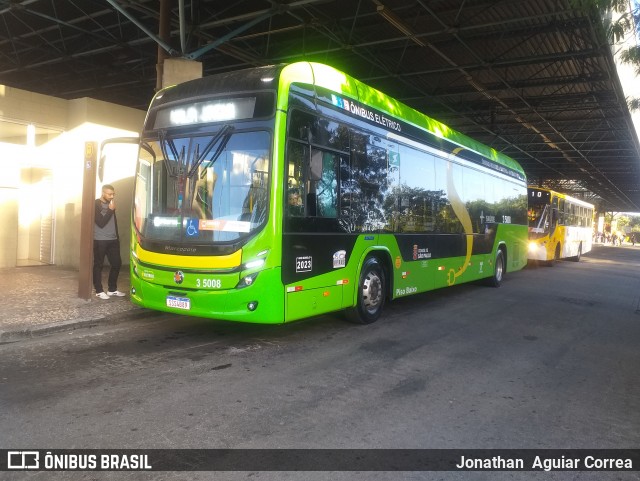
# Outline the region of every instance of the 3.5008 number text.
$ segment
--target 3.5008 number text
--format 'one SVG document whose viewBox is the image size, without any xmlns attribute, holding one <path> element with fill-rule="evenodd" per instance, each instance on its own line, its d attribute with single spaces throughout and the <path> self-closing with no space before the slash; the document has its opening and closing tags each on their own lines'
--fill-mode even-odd
<svg viewBox="0 0 640 481">
<path fill-rule="evenodd" d="M 217 289 L 221 288 L 221 280 L 219 279 L 202 279 L 198 278 L 197 280 L 196 278 L 196 287 L 209 288 Z"/>
</svg>

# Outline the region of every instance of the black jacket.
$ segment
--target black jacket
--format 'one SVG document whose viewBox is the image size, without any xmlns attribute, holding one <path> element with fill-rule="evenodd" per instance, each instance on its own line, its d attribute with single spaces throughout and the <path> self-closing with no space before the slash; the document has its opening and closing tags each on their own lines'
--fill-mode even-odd
<svg viewBox="0 0 640 481">
<path fill-rule="evenodd" d="M 119 240 L 118 226 L 117 222 L 117 218 L 115 214 L 115 210 L 107 209 L 106 215 L 102 215 L 102 202 L 101 198 L 97 198 L 95 202 L 95 206 L 94 221 L 97 226 L 101 228 L 104 228 L 112 217 L 114 218 L 116 234 L 116 236 Z"/>
</svg>

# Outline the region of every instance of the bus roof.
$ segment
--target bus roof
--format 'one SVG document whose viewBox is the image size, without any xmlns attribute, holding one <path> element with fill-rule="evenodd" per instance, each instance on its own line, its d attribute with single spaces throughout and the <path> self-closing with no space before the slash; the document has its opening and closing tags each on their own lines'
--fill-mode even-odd
<svg viewBox="0 0 640 481">
<path fill-rule="evenodd" d="M 493 149 L 408 106 L 376 89 L 367 85 L 345 73 L 325 64 L 310 62 L 297 62 L 284 66 L 280 76 L 280 86 L 284 87 L 295 82 L 305 83 L 321 87 L 348 95 L 362 103 L 387 113 L 392 116 L 399 118 L 431 133 L 438 137 L 445 139 L 503 165 L 524 175 L 524 171 L 517 161 L 508 156 Z M 285 108 L 286 99 L 278 99 L 278 108 Z"/>
<path fill-rule="evenodd" d="M 288 64 L 265 66 L 223 73 L 197 79 L 164 88 L 157 93 L 151 103 L 150 109 L 156 109 L 163 105 L 189 98 L 196 98 L 240 91 L 250 91 L 276 89 L 273 80 L 279 82 L 279 91 L 287 91 L 292 83 L 306 84 L 327 89 L 358 100 L 360 103 L 377 109 L 423 130 L 491 160 L 525 176 L 524 170 L 514 159 L 493 149 L 408 106 L 376 89 L 367 85 L 345 73 L 325 64 L 303 61 Z M 279 96 L 277 100 L 277 109 L 286 110 L 288 101 L 287 96 Z"/>
</svg>

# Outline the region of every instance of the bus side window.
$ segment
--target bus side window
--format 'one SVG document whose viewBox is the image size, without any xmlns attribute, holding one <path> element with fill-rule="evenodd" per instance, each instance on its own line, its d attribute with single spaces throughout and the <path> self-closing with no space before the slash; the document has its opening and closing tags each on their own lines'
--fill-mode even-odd
<svg viewBox="0 0 640 481">
<path fill-rule="evenodd" d="M 308 154 L 308 149 L 300 143 L 290 142 L 287 151 L 287 192 L 286 190 L 287 200 L 286 211 L 288 216 L 303 216 L 305 208 L 304 183 L 304 160 Z"/>
<path fill-rule="evenodd" d="M 351 194 L 353 183 L 351 165 L 350 167 L 349 157 L 345 156 L 341 156 L 340 161 L 340 195 L 341 217 L 348 218 L 351 216 Z"/>
<path fill-rule="evenodd" d="M 329 152 L 313 149 L 311 153 L 310 162 L 310 172 L 309 174 L 310 184 L 307 196 L 307 215 L 321 217 L 336 218 L 338 210 L 338 180 L 337 176 L 338 160 L 338 156 Z"/>
<path fill-rule="evenodd" d="M 561 225 L 565 225 L 566 221 L 565 206 L 565 200 L 560 198 L 559 203 L 559 224 Z"/>
<path fill-rule="evenodd" d="M 336 218 L 338 211 L 338 170 L 339 156 L 333 153 L 317 149 L 309 151 L 308 147 L 302 144 L 291 142 L 288 147 L 287 156 L 287 215 L 292 216 L 321 217 Z"/>
</svg>

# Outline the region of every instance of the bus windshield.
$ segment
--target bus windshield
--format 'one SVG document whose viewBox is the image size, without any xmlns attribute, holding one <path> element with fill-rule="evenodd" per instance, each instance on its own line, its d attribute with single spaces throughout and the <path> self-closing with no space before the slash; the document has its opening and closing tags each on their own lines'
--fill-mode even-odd
<svg viewBox="0 0 640 481">
<path fill-rule="evenodd" d="M 544 236 L 548 234 L 550 225 L 549 220 L 549 204 L 536 204 L 529 206 L 528 214 L 529 236 L 532 239 Z"/>
<path fill-rule="evenodd" d="M 160 132 L 157 140 L 144 142 L 141 147 L 135 189 L 133 220 L 137 232 L 148 240 L 192 244 L 232 242 L 257 230 L 265 223 L 267 215 L 270 160 L 270 134 L 265 131 L 235 132 L 231 126 L 225 126 L 215 134 L 172 136 Z"/>
</svg>

